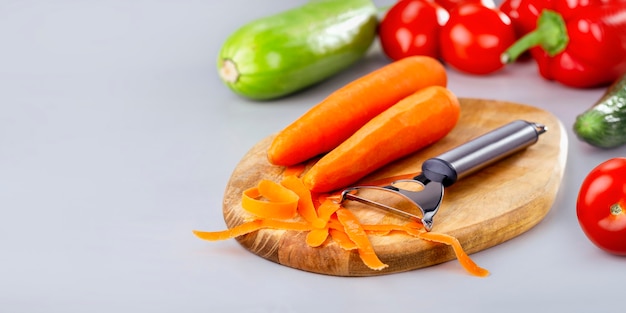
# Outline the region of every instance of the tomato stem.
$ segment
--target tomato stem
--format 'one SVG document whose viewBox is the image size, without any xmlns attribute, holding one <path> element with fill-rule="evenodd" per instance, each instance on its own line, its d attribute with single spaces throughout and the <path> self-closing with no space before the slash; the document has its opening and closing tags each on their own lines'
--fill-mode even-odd
<svg viewBox="0 0 626 313">
<path fill-rule="evenodd" d="M 611 204 L 610 209 L 611 215 L 616 216 L 624 213 L 624 210 L 621 204 L 620 203 L 616 203 L 612 205 Z"/>
</svg>

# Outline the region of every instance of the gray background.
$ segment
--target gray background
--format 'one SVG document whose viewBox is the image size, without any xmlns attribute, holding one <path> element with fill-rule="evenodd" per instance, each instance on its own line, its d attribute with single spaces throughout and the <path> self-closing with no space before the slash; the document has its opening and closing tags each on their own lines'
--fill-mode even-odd
<svg viewBox="0 0 626 313">
<path fill-rule="evenodd" d="M 276 13 L 306 2 L 233 0 L 223 1 L 66 1 L 0 1 L 0 312 L 342 312 L 461 312 L 549 312 L 620 312 L 625 278 L 625 259 L 603 253 L 588 241 L 579 228 L 574 211 L 578 187 L 589 170 L 605 159 L 625 155 L 626 148 L 602 151 L 577 141 L 570 129 L 576 115 L 592 105 L 605 89 L 578 90 L 541 79 L 533 62 L 515 64 L 491 76 L 471 76 L 449 69 L 449 88 L 460 97 L 474 97 L 526 103 L 550 111 L 561 119 L 569 137 L 569 152 L 564 181 L 551 211 L 540 224 L 516 239 L 473 255 L 475 261 L 493 272 L 486 280 L 467 275 L 455 261 L 407 273 L 367 278 L 340 278 L 308 273 L 278 265 L 251 254 L 233 240 L 211 243 L 193 237 L 191 230 L 224 230 L 221 206 L 223 192 L 232 170 L 246 151 L 263 138 L 278 131 L 336 88 L 388 62 L 375 45 L 368 56 L 350 69 L 297 95 L 263 104 L 235 96 L 218 79 L 215 60 L 221 44 L 234 29 L 256 18 Z M 394 1 L 376 1 L 381 6 Z"/>
</svg>

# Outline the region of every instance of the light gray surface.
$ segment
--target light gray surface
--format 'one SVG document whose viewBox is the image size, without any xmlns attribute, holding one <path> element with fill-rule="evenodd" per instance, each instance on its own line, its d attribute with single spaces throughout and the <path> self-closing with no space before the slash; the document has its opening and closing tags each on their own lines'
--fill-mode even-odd
<svg viewBox="0 0 626 313">
<path fill-rule="evenodd" d="M 260 104 L 235 96 L 217 78 L 215 62 L 218 49 L 230 32 L 253 19 L 305 3 L 301 1 L 108 1 L 0 1 L 0 312 L 343 312 L 557 312 L 619 312 L 626 272 L 624 258 L 607 255 L 590 244 L 579 229 L 575 214 L 575 201 L 580 183 L 593 166 L 611 157 L 626 155 L 626 148 L 604 151 L 593 149 L 574 138 L 570 128 L 576 115 L 589 107 L 604 90 L 573 90 L 539 78 L 534 63 L 517 64 L 488 77 L 469 76 L 449 69 L 449 88 L 459 96 L 513 101 L 542 107 L 560 118 L 569 136 L 569 153 L 564 182 L 552 210 L 542 223 L 516 239 L 473 255 L 473 259 L 493 273 L 486 280 L 467 275 L 455 261 L 412 272 L 369 278 L 340 278 L 308 273 L 271 263 L 242 249 L 234 240 L 211 243 L 194 238 L 191 230 L 224 230 L 221 208 L 223 190 L 236 163 L 256 142 L 284 127 L 323 97 L 345 83 L 388 62 L 375 46 L 368 57 L 347 71 L 298 95 Z M 380 6 L 394 1 L 377 1 Z"/>
</svg>

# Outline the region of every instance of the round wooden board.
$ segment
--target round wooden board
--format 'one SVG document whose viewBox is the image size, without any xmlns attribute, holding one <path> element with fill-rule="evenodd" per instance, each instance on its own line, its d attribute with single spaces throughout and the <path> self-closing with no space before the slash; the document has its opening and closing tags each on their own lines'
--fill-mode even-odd
<svg viewBox="0 0 626 313">
<path fill-rule="evenodd" d="M 567 137 L 559 120 L 550 113 L 536 107 L 508 102 L 476 99 L 460 99 L 462 112 L 459 123 L 448 136 L 431 146 L 385 167 L 365 178 L 364 181 L 403 174 L 418 172 L 423 161 L 516 119 L 521 119 L 546 125 L 548 129 L 533 146 L 461 180 L 446 189 L 442 206 L 435 217 L 433 231 L 445 233 L 457 237 L 467 253 L 473 253 L 493 246 L 520 235 L 541 221 L 550 209 L 558 191 L 565 165 L 567 149 Z M 306 233 L 291 231 L 263 229 L 237 238 L 240 244 L 251 252 L 264 258 L 289 267 L 322 274 L 341 276 L 371 276 L 413 270 L 455 259 L 455 255 L 450 247 L 425 241 L 402 234 L 394 234 L 386 236 L 369 236 L 379 258 L 390 266 L 380 271 L 372 270 L 365 266 L 355 251 L 346 251 L 330 240 L 318 248 L 309 247 L 305 242 Z M 233 172 L 225 192 L 223 207 L 225 221 L 229 229 L 252 217 L 240 207 L 242 190 L 255 186 L 261 179 L 281 180 L 284 168 L 269 164 L 266 157 L 266 151 L 272 139 L 272 135 L 257 144 L 245 155 Z M 350 209 L 365 223 L 402 223 L 402 218 L 370 208 L 354 205 Z"/>
</svg>

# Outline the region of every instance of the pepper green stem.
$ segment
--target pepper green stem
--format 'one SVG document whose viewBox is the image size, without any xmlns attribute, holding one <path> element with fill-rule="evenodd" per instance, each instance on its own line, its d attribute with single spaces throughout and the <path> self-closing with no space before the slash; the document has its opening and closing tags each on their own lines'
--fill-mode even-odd
<svg viewBox="0 0 626 313">
<path fill-rule="evenodd" d="M 512 63 L 523 53 L 533 47 L 541 46 L 543 50 L 547 52 L 551 57 L 565 50 L 569 42 L 569 38 L 565 22 L 562 16 L 558 13 L 551 10 L 545 9 L 540 14 L 537 21 L 537 28 L 524 36 L 517 41 L 504 52 L 501 57 L 502 63 Z"/>
</svg>

